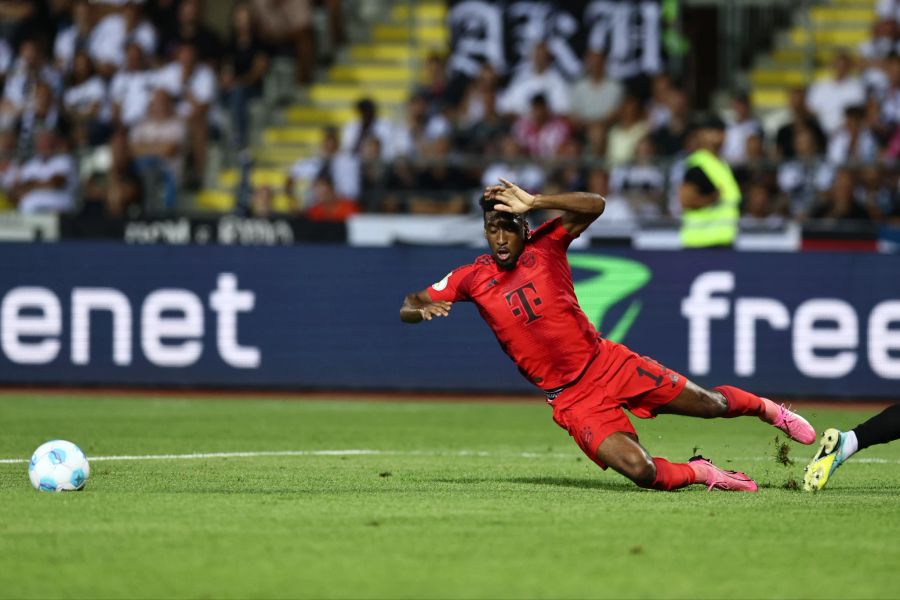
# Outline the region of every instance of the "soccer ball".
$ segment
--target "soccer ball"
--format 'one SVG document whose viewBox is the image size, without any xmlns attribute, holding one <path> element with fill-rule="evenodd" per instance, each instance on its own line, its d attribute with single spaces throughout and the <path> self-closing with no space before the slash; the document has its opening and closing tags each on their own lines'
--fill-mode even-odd
<svg viewBox="0 0 900 600">
<path fill-rule="evenodd" d="M 85 455 L 78 446 L 70 442 L 62 440 L 55 440 L 44 443 L 36 449 L 31 458 L 29 465 L 29 477 L 34 488 L 41 491 L 53 492 L 82 490 L 89 476 L 90 470 L 88 461 Z"/>
</svg>

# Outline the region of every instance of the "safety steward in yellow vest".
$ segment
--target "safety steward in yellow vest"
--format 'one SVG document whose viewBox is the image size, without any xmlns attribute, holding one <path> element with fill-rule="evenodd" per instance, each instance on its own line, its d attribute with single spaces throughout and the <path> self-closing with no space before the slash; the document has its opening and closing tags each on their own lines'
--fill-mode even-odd
<svg viewBox="0 0 900 600">
<path fill-rule="evenodd" d="M 728 247 L 732 245 L 737 234 L 740 211 L 741 193 L 730 167 L 719 156 L 725 138 L 725 124 L 716 117 L 709 117 L 700 124 L 697 133 L 697 149 L 686 158 L 684 179 L 679 191 L 679 199 L 683 210 L 680 237 L 683 246 L 687 248 Z"/>
</svg>

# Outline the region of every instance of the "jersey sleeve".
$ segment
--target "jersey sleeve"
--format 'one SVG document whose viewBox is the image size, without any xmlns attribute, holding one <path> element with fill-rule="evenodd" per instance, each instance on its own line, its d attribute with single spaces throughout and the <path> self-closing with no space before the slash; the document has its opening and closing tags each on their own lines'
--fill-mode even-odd
<svg viewBox="0 0 900 600">
<path fill-rule="evenodd" d="M 432 301 L 445 301 L 452 302 L 470 300 L 469 287 L 470 281 L 474 273 L 474 267 L 471 265 L 466 265 L 450 272 L 442 279 L 427 288 Z"/>
<path fill-rule="evenodd" d="M 565 228 L 562 224 L 562 218 L 558 217 L 544 223 L 532 232 L 529 241 L 532 243 L 547 243 L 561 248 L 565 251 L 575 238 Z"/>
</svg>

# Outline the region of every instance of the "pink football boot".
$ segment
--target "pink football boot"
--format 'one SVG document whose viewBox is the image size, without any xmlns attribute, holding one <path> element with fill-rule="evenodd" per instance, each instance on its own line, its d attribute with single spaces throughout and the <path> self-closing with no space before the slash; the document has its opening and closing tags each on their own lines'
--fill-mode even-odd
<svg viewBox="0 0 900 600">
<path fill-rule="evenodd" d="M 779 414 L 771 424 L 785 433 L 792 439 L 803 444 L 809 445 L 815 442 L 817 436 L 815 430 L 807 420 L 798 414 L 790 410 L 783 403 L 779 407 Z"/>
<path fill-rule="evenodd" d="M 708 485 L 708 491 L 715 489 L 726 491 L 756 492 L 758 488 L 757 484 L 745 473 L 721 469 L 715 465 L 709 460 L 701 456 L 695 456 L 687 462 L 698 473 L 698 483 L 702 482 Z"/>
</svg>

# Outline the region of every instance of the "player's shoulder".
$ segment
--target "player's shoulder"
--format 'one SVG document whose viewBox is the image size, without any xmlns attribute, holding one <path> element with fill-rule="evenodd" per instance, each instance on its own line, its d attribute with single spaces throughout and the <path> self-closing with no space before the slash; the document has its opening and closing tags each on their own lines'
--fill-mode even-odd
<svg viewBox="0 0 900 600">
<path fill-rule="evenodd" d="M 528 242 L 530 244 L 538 244 L 547 241 L 556 241 L 564 239 L 568 236 L 571 237 L 568 232 L 562 224 L 562 217 L 557 217 L 545 222 L 531 232 Z"/>
<path fill-rule="evenodd" d="M 490 268 L 494 266 L 495 262 L 493 258 L 490 254 L 482 254 L 477 257 L 471 264 L 466 266 L 472 270 L 482 270 L 486 268 Z"/>
<path fill-rule="evenodd" d="M 488 254 L 484 254 L 479 256 L 471 263 L 460 265 L 448 273 L 445 279 L 449 279 L 458 282 L 471 277 L 475 276 L 480 272 L 491 269 L 494 265 L 493 258 Z"/>
</svg>

